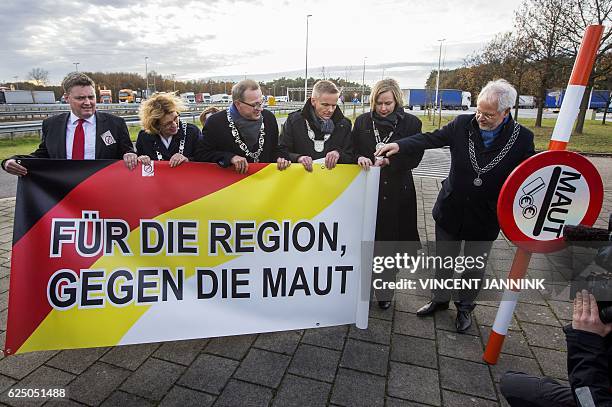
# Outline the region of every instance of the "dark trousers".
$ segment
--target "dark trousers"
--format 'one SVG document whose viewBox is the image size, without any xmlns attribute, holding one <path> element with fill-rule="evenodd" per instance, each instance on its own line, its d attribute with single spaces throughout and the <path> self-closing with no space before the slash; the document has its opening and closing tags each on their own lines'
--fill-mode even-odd
<svg viewBox="0 0 612 407">
<path fill-rule="evenodd" d="M 537 377 L 518 372 L 508 371 L 501 377 L 500 388 L 501 392 L 511 407 L 577 407 L 572 394 L 571 388 L 563 385 L 548 377 Z"/>
<path fill-rule="evenodd" d="M 449 257 L 456 259 L 461 251 L 462 242 L 464 242 L 463 253 L 464 258 L 469 256 L 475 258 L 479 256 L 483 256 L 483 266 L 479 267 L 475 265 L 462 271 L 460 275 L 454 276 L 457 268 L 443 267 L 436 267 L 435 279 L 439 280 L 450 279 L 454 277 L 464 279 L 478 279 L 482 283 L 486 267 L 486 261 L 493 243 L 492 241 L 463 241 L 458 237 L 446 231 L 436 223 L 435 231 L 436 233 L 436 256 L 443 259 Z M 438 303 L 448 303 L 452 298 L 458 311 L 466 311 L 471 312 L 475 306 L 474 302 L 480 289 L 467 289 L 454 291 L 445 289 L 434 289 L 432 292 L 432 301 Z"/>
</svg>

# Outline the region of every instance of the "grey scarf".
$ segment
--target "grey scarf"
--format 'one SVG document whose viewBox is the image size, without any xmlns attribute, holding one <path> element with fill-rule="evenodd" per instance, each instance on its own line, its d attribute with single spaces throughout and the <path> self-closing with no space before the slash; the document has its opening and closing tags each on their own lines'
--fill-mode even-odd
<svg viewBox="0 0 612 407">
<path fill-rule="evenodd" d="M 260 133 L 261 125 L 263 121 L 263 113 L 259 120 L 250 120 L 245 118 L 241 116 L 234 104 L 230 105 L 230 115 L 234 121 L 235 125 L 244 141 L 247 146 L 251 148 L 257 145 Z"/>
</svg>

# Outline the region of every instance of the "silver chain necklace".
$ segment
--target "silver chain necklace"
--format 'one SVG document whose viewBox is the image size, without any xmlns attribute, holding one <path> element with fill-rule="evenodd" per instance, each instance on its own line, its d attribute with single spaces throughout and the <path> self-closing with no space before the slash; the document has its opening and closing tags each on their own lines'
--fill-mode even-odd
<svg viewBox="0 0 612 407">
<path fill-rule="evenodd" d="M 229 108 L 227 111 L 227 117 L 232 134 L 234 138 L 235 143 L 238 144 L 239 148 L 244 152 L 246 156 L 251 157 L 255 163 L 259 163 L 259 158 L 263 150 L 265 139 L 265 128 L 263 118 L 262 119 L 262 123 L 260 129 L 260 133 L 258 141 L 258 150 L 254 153 L 250 151 L 248 147 L 240 137 L 240 134 L 235 125 L 230 113 Z"/>
<path fill-rule="evenodd" d="M 187 126 L 185 122 L 181 122 L 183 132 L 184 136 L 181 140 L 179 144 L 179 154 L 183 155 L 186 137 L 187 137 L 186 126 Z M 160 150 L 156 149 L 156 155 L 158 160 L 160 161 L 164 160 L 162 154 L 158 151 Z"/>
<path fill-rule="evenodd" d="M 486 173 L 496 166 L 504 157 L 513 145 L 517 138 L 520 130 L 520 126 L 515 120 L 513 132 L 510 138 L 506 144 L 497 156 L 488 164 L 484 168 L 480 168 L 476 160 L 474 147 L 474 143 L 471 138 L 471 131 L 470 133 L 470 137 L 468 141 L 469 153 L 470 158 L 472 166 L 477 175 L 473 182 L 473 186 L 479 187 L 484 183 L 480 177 L 482 174 Z"/>
<path fill-rule="evenodd" d="M 394 132 L 395 131 L 391 131 L 385 139 L 381 141 L 380 134 L 379 130 L 376 127 L 374 121 L 372 121 L 374 136 L 375 134 L 376 146 L 376 150 L 378 150 L 383 147 L 389 141 L 392 136 Z"/>
<path fill-rule="evenodd" d="M 324 134 L 324 139 L 322 140 L 316 140 L 314 131 L 311 128 L 308 122 L 309 121 L 305 119 L 306 124 L 307 128 L 308 137 L 313 141 L 314 146 L 314 150 L 317 152 L 323 152 L 324 148 L 325 142 L 327 142 L 331 136 L 331 134 Z"/>
</svg>

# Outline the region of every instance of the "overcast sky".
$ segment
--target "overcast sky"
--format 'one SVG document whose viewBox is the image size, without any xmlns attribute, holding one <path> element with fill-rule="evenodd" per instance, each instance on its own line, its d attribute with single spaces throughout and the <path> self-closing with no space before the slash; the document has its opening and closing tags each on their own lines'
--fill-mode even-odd
<svg viewBox="0 0 612 407">
<path fill-rule="evenodd" d="M 326 75 L 361 82 L 364 60 L 366 56 L 366 83 L 371 84 L 381 78 L 385 66 L 385 76 L 397 78 L 403 87 L 422 87 L 430 70 L 437 68 L 439 39 L 446 38 L 442 52 L 445 66 L 451 68 L 459 66 L 465 57 L 479 49 L 497 33 L 511 30 L 514 12 L 521 0 L 494 2 L 487 0 L 354 1 L 346 0 L 213 0 L 177 2 L 158 0 L 0 0 L 0 51 L 3 59 L 0 65 L 0 83 L 25 79 L 32 68 L 39 67 L 49 71 L 51 83 L 58 84 L 67 72 L 74 70 L 74 62 L 79 62 L 79 71 L 118 71 L 139 72 L 144 76 L 146 55 L 149 69 L 164 75 L 176 74 L 177 79 L 237 78 L 248 77 L 265 80 L 284 75 L 289 77 L 304 76 L 305 61 L 306 15 L 310 13 L 308 62 L 309 76 L 322 76 L 323 66 Z"/>
</svg>

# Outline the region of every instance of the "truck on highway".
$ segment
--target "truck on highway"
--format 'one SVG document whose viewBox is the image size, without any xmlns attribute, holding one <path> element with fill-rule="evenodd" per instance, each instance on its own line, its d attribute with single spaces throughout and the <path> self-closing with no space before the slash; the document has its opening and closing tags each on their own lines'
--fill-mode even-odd
<svg viewBox="0 0 612 407">
<path fill-rule="evenodd" d="M 211 103 L 211 95 L 208 93 L 197 93 L 195 96 L 195 103 Z"/>
<path fill-rule="evenodd" d="M 465 91 L 454 89 L 441 89 L 438 93 L 438 101 L 442 104 L 442 109 L 461 110 L 468 110 L 471 105 L 471 93 Z M 433 105 L 435 97 L 435 89 L 402 89 L 405 99 L 405 106 L 411 110 L 418 106 L 421 109 L 428 105 Z"/>
<path fill-rule="evenodd" d="M 139 93 L 131 89 L 121 89 L 119 92 L 119 102 L 120 104 L 131 103 L 136 103 L 136 99 Z"/>
<path fill-rule="evenodd" d="M 605 109 L 609 104 L 612 97 L 612 94 L 610 90 L 599 90 L 593 89 L 591 92 L 588 105 L 590 109 L 601 110 Z M 552 90 L 547 90 L 546 93 L 545 103 L 544 107 L 555 110 L 560 109 L 565 93 L 565 89 L 554 89 Z"/>
<path fill-rule="evenodd" d="M 519 98 L 518 108 L 528 109 L 532 109 L 536 106 L 535 101 L 535 97 L 530 95 L 520 95 Z"/>
<path fill-rule="evenodd" d="M 216 94 L 211 96 L 211 103 L 226 104 L 230 104 L 232 100 L 231 99 L 230 95 L 224 94 Z"/>
<path fill-rule="evenodd" d="M 195 104 L 196 102 L 196 97 L 194 92 L 186 92 L 181 94 L 180 95 L 180 96 L 184 103 L 191 104 Z"/>
<path fill-rule="evenodd" d="M 107 89 L 101 89 L 99 92 L 99 103 L 105 104 L 109 104 L 112 103 L 112 91 Z"/>
<path fill-rule="evenodd" d="M 0 104 L 51 104 L 56 103 L 54 91 L 40 91 L 18 90 L 2 90 L 0 93 Z"/>
</svg>

